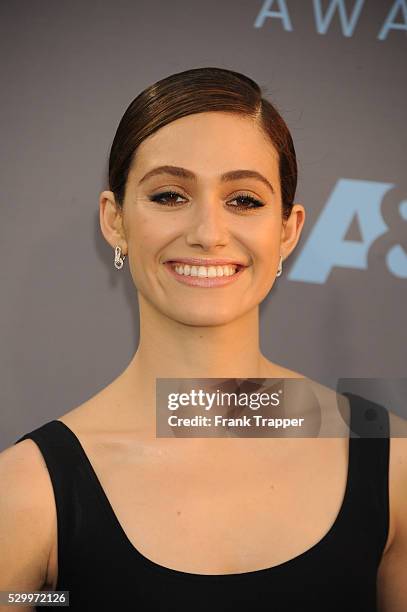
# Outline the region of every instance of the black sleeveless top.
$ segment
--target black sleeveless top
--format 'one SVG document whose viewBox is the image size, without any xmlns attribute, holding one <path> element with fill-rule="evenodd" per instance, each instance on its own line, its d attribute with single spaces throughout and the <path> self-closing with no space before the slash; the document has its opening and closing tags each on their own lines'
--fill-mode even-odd
<svg viewBox="0 0 407 612">
<path fill-rule="evenodd" d="M 244 607 L 246 611 L 289 612 L 375 612 L 377 571 L 388 536 L 389 510 L 388 479 L 389 457 L 389 416 L 385 408 L 355 394 L 344 392 L 350 402 L 350 428 L 347 484 L 342 504 L 335 521 L 322 539 L 297 557 L 270 568 L 235 574 L 211 575 L 189 573 L 164 567 L 147 558 L 132 545 L 118 521 L 87 456 L 76 435 L 62 421 L 52 420 L 21 437 L 16 443 L 26 438 L 34 440 L 44 457 L 52 482 L 56 503 L 58 531 L 58 578 L 56 590 L 69 590 L 69 609 L 75 612 L 93 610 L 133 610 L 137 612 L 233 612 Z M 170 521 L 162 529 L 171 530 Z"/>
</svg>

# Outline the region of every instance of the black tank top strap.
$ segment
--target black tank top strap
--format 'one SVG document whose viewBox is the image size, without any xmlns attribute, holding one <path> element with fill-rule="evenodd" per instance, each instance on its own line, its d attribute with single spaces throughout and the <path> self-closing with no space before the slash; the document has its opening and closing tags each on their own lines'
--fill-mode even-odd
<svg viewBox="0 0 407 612">
<path fill-rule="evenodd" d="M 349 400 L 351 408 L 351 437 L 356 438 L 389 438 L 390 432 L 389 414 L 386 408 L 372 401 L 357 394 L 349 392 L 344 392 L 343 395 L 347 396 Z"/>
<path fill-rule="evenodd" d="M 351 409 L 349 449 L 350 456 L 349 475 L 349 494 L 352 502 L 348 507 L 350 511 L 349 520 L 349 526 L 357 520 L 362 531 L 375 542 L 375 560 L 379 562 L 388 537 L 389 523 L 389 469 L 390 447 L 390 424 L 388 411 L 385 407 L 355 393 L 346 392 L 342 394 L 348 397 Z"/>
</svg>

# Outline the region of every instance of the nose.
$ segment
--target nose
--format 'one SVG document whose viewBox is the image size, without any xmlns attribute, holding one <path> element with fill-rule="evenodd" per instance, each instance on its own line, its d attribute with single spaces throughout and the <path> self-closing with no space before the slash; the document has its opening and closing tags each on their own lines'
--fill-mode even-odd
<svg viewBox="0 0 407 612">
<path fill-rule="evenodd" d="M 210 250 L 217 246 L 227 245 L 229 232 L 228 233 L 226 214 L 227 214 L 222 203 L 218 198 L 207 196 L 200 200 L 196 200 L 190 211 L 191 214 L 188 221 L 188 225 L 185 233 L 186 237 L 186 241 L 189 246 L 199 246 L 205 250 Z"/>
</svg>

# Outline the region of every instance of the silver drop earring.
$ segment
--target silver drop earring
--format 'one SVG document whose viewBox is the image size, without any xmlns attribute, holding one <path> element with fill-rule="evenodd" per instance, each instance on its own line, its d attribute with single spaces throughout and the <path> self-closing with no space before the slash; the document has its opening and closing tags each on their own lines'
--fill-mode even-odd
<svg viewBox="0 0 407 612">
<path fill-rule="evenodd" d="M 124 260 L 126 256 L 127 255 L 121 255 L 121 248 L 118 244 L 115 248 L 115 253 L 114 264 L 116 268 L 120 270 L 123 266 Z"/>
<path fill-rule="evenodd" d="M 282 273 L 282 256 L 280 253 L 280 259 L 278 269 L 276 276 L 279 277 Z"/>
</svg>

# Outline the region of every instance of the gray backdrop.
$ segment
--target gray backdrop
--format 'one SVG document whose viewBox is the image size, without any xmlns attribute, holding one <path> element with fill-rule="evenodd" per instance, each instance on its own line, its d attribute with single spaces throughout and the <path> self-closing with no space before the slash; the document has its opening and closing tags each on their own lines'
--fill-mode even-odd
<svg viewBox="0 0 407 612">
<path fill-rule="evenodd" d="M 1 3 L 2 110 L 1 269 L 1 407 L 0 448 L 11 444 L 17 437 L 85 401 L 113 380 L 123 370 L 138 345 L 138 302 L 127 265 L 121 274 L 113 268 L 113 252 L 99 231 L 98 194 L 105 186 L 108 151 L 121 116 L 132 99 L 146 86 L 172 73 L 200 66 L 219 66 L 243 72 L 256 80 L 286 119 L 294 138 L 299 164 L 299 186 L 296 200 L 306 206 L 307 218 L 299 246 L 285 264 L 283 274 L 261 307 L 261 348 L 269 358 L 333 387 L 341 380 L 364 377 L 388 386 L 397 394 L 406 381 L 406 294 L 407 260 L 406 124 L 407 90 L 406 84 L 407 0 L 274 0 L 202 0 L 86 2 L 25 1 Z M 397 402 L 390 408 L 399 413 L 407 407 Z"/>
</svg>

